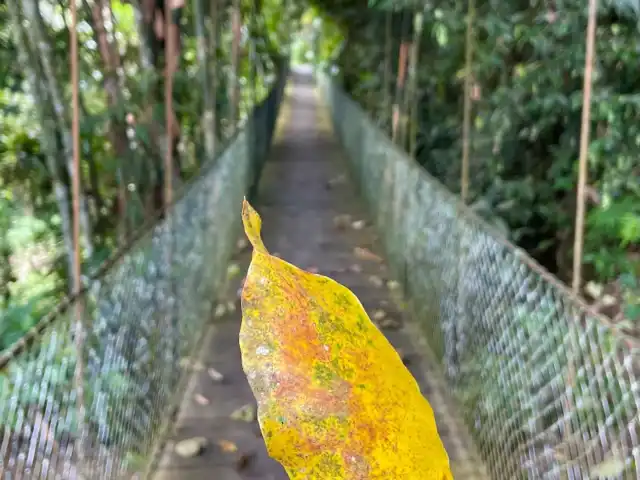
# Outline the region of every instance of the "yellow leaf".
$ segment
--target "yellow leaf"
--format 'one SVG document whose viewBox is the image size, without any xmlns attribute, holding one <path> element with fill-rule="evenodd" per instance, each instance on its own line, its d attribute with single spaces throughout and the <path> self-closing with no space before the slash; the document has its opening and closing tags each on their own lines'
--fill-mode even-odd
<svg viewBox="0 0 640 480">
<path fill-rule="evenodd" d="M 373 479 L 404 480 L 452 480 L 448 457 L 438 433 L 432 409 L 397 353 L 368 317 L 357 297 L 345 287 L 326 277 L 306 272 L 268 253 L 261 239 L 261 218 L 245 200 L 242 214 L 245 231 L 254 249 L 252 259 L 242 293 L 243 316 L 240 337 L 243 367 L 258 404 L 258 419 L 270 455 L 282 464 L 292 479 L 319 480 L 369 480 Z"/>
</svg>

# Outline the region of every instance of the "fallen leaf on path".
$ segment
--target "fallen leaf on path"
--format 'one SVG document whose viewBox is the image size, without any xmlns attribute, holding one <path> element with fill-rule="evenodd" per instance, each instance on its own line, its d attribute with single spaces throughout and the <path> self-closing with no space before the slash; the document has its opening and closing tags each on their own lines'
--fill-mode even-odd
<svg viewBox="0 0 640 480">
<path fill-rule="evenodd" d="M 398 320 L 391 317 L 386 316 L 380 320 L 378 324 L 380 328 L 384 329 L 393 330 L 399 329 L 401 327 L 401 323 Z"/>
<path fill-rule="evenodd" d="M 210 401 L 210 400 L 203 395 L 201 394 L 195 394 L 194 399 L 198 404 L 204 406 L 209 405 Z"/>
<path fill-rule="evenodd" d="M 391 280 L 387 282 L 387 286 L 389 290 L 399 290 L 400 288 L 400 283 L 394 280 Z"/>
<path fill-rule="evenodd" d="M 218 319 L 224 316 L 227 312 L 226 305 L 221 303 L 217 305 L 216 306 L 214 313 L 214 318 Z"/>
<path fill-rule="evenodd" d="M 360 220 L 353 222 L 351 225 L 354 230 L 362 230 L 366 225 L 366 221 L 364 220 Z"/>
<path fill-rule="evenodd" d="M 384 284 L 383 280 L 379 277 L 375 275 L 371 275 L 370 277 L 369 275 L 369 282 L 374 286 L 378 288 L 381 288 Z"/>
<path fill-rule="evenodd" d="M 207 370 L 207 371 L 210 378 L 214 381 L 219 383 L 223 381 L 224 379 L 224 375 L 212 367 Z"/>
<path fill-rule="evenodd" d="M 237 276 L 240 272 L 241 271 L 239 265 L 235 263 L 231 263 L 227 268 L 227 275 L 228 279 L 231 279 Z"/>
<path fill-rule="evenodd" d="M 311 274 L 270 255 L 260 237 L 261 219 L 245 200 L 243 207 L 243 219 L 245 230 L 254 249 L 243 292 L 240 343 L 243 367 L 258 403 L 258 419 L 270 455 L 282 464 L 292 479 L 372 480 L 384 479 L 452 480 L 448 457 L 438 433 L 432 409 L 397 353 L 368 317 L 358 299 L 345 287 L 326 277 Z"/>
<path fill-rule="evenodd" d="M 354 273 L 360 273 L 362 272 L 362 268 L 361 266 L 357 264 L 354 264 L 349 266 L 349 270 Z"/>
<path fill-rule="evenodd" d="M 195 437 L 180 441 L 175 445 L 174 450 L 180 457 L 187 458 L 192 458 L 199 455 L 204 451 L 208 444 L 207 438 L 203 437 Z"/>
<path fill-rule="evenodd" d="M 230 441 L 222 439 L 224 440 L 221 440 L 217 441 L 218 446 L 226 453 L 231 453 L 235 452 L 239 449 L 238 448 L 236 444 Z"/>
<path fill-rule="evenodd" d="M 387 315 L 385 311 L 381 309 L 377 309 L 379 310 L 375 310 L 372 315 L 372 319 L 376 322 L 378 322 L 384 319 Z"/>
<path fill-rule="evenodd" d="M 361 247 L 354 247 L 354 255 L 358 258 L 364 260 L 378 262 L 382 262 L 382 258 L 365 248 Z"/>
<path fill-rule="evenodd" d="M 256 417 L 255 407 L 250 404 L 246 404 L 233 412 L 230 417 L 231 419 L 236 420 L 243 421 L 249 423 L 254 421 Z"/>
<path fill-rule="evenodd" d="M 246 238 L 242 237 L 236 243 L 236 248 L 238 252 L 241 252 L 245 250 L 249 247 L 249 243 Z"/>
</svg>

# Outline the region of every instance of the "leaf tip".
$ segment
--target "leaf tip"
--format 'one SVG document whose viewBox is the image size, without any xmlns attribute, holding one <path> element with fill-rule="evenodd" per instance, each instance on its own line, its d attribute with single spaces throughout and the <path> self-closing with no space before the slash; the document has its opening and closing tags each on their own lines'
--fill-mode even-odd
<svg viewBox="0 0 640 480">
<path fill-rule="evenodd" d="M 261 219 L 259 215 L 249 203 L 246 198 L 243 199 L 242 214 L 243 225 L 245 233 L 255 250 L 263 253 L 267 253 L 266 247 L 264 245 L 261 238 Z"/>
</svg>

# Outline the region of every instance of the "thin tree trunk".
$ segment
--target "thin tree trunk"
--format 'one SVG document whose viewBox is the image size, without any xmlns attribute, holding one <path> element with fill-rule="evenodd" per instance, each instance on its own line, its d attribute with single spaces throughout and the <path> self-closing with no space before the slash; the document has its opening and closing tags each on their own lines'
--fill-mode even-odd
<svg viewBox="0 0 640 480">
<path fill-rule="evenodd" d="M 240 0 L 233 0 L 231 14 L 232 36 L 231 61 L 231 77 L 229 99 L 230 97 L 230 120 L 232 127 L 232 132 L 235 133 L 238 123 L 239 101 L 239 75 L 240 53 L 241 17 L 240 4 Z"/>
<path fill-rule="evenodd" d="M 15 0 L 8 0 L 7 5 L 12 21 L 15 41 L 19 56 L 19 60 L 26 74 L 28 83 L 31 91 L 37 101 L 35 103 L 45 134 L 43 143 L 47 168 L 51 177 L 52 184 L 61 219 L 63 242 L 66 251 L 69 282 L 68 282 L 70 290 L 74 283 L 73 275 L 75 262 L 69 199 L 69 192 L 66 184 L 62 181 L 56 157 L 62 153 L 57 150 L 55 139 L 56 132 L 55 126 L 47 107 L 49 103 L 46 92 L 47 90 L 41 81 L 38 64 L 37 55 L 29 51 L 27 37 L 21 21 L 20 8 Z"/>
<path fill-rule="evenodd" d="M 109 2 L 104 0 L 88 1 L 92 16 L 93 29 L 95 40 L 98 46 L 103 65 L 104 85 L 107 96 L 107 104 L 110 109 L 115 110 L 124 104 L 120 89 L 122 82 L 118 77 L 118 73 L 121 62 L 115 37 L 107 31 L 106 24 L 111 24 L 111 6 Z M 117 119 L 111 118 L 109 122 L 109 138 L 117 157 L 118 166 L 116 171 L 118 187 L 118 236 L 121 246 L 125 243 L 128 236 L 129 226 L 129 213 L 127 207 L 127 184 L 130 180 L 125 172 L 125 165 L 133 159 L 129 146 L 124 119 Z"/>
<path fill-rule="evenodd" d="M 412 158 L 415 156 L 417 137 L 417 112 L 419 107 L 418 100 L 417 84 L 418 76 L 418 61 L 420 53 L 420 48 L 423 25 L 423 16 L 422 12 L 415 13 L 414 24 L 414 35 L 409 68 L 409 84 L 405 102 L 405 107 L 409 112 L 407 122 L 409 122 L 409 128 L 406 133 L 409 135 L 409 154 Z"/>
<path fill-rule="evenodd" d="M 385 41 L 384 60 L 383 83 L 383 117 L 382 121 L 384 126 L 384 130 L 387 131 L 390 127 L 392 120 L 392 111 L 390 85 L 391 81 L 391 73 L 392 43 L 392 26 L 393 16 L 392 12 L 387 12 L 385 26 Z"/>
<path fill-rule="evenodd" d="M 62 138 L 66 160 L 65 164 L 69 177 L 73 178 L 73 148 L 69 126 L 69 115 L 65 108 L 65 104 L 61 89 L 56 78 L 51 62 L 52 55 L 50 46 L 44 32 L 44 24 L 40 12 L 37 0 L 23 0 L 24 14 L 29 23 L 29 27 L 26 31 L 29 42 L 34 52 L 38 55 L 45 81 L 48 97 L 52 104 L 52 109 Z M 79 199 L 80 207 L 80 219 L 82 230 L 82 238 L 86 253 L 89 258 L 93 255 L 93 248 L 90 222 L 86 197 L 81 190 Z"/>
<path fill-rule="evenodd" d="M 209 42 L 210 66 L 211 86 L 212 96 L 211 100 L 213 108 L 211 122 L 214 134 L 214 144 L 213 149 L 215 154 L 216 148 L 216 140 L 219 130 L 219 121 L 217 113 L 218 68 L 218 62 L 217 51 L 219 40 L 219 0 L 211 0 L 210 5 L 210 20 L 209 25 L 210 31 Z"/>
<path fill-rule="evenodd" d="M 407 54 L 410 44 L 406 42 L 402 42 L 399 47 L 398 72 L 397 77 L 395 99 L 392 114 L 392 142 L 397 143 L 399 138 L 402 138 L 399 131 L 400 127 L 400 120 L 402 113 L 400 109 L 401 103 L 402 93 L 404 89 L 406 72 L 406 64 Z"/>
<path fill-rule="evenodd" d="M 206 159 L 212 159 L 215 155 L 214 105 L 211 93 L 211 83 L 209 77 L 207 51 L 207 41 L 205 31 L 205 24 L 202 0 L 195 0 L 194 5 L 194 17 L 196 29 L 197 43 L 197 50 L 204 100 L 204 109 L 202 121 L 202 125 L 205 143 Z"/>
</svg>

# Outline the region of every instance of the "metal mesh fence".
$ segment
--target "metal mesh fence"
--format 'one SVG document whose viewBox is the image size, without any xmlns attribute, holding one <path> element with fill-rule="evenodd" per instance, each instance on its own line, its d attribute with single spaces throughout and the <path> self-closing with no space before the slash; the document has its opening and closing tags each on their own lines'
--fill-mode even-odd
<svg viewBox="0 0 640 480">
<path fill-rule="evenodd" d="M 505 479 L 531 478 L 537 479 L 640 478 L 640 363 L 637 340 L 627 337 L 604 319 L 591 314 L 567 290 L 522 252 L 500 237 L 404 153 L 397 149 L 359 107 L 326 76 L 320 75 L 320 82 L 336 131 L 348 153 L 353 176 L 365 196 L 384 241 L 391 266 L 403 286 L 415 314 L 442 366 L 461 411 L 494 478 Z"/>
<path fill-rule="evenodd" d="M 205 324 L 209 321 L 216 294 L 225 278 L 226 266 L 240 228 L 239 208 L 247 189 L 254 183 L 268 149 L 284 87 L 284 73 L 237 135 L 222 153 L 203 167 L 202 174 L 182 191 L 179 199 L 158 224 L 144 233 L 127 251 L 112 259 L 81 297 L 71 301 L 40 323 L 17 345 L 0 356 L 0 477 L 7 480 L 28 479 L 92 479 L 143 478 L 167 419 L 179 399 L 180 384 L 186 375 L 181 359 L 191 352 Z M 84 341 L 80 356 L 77 347 L 76 307 L 82 310 Z M 83 392 L 79 392 L 73 381 L 78 361 L 83 365 Z M 79 415 L 79 393 L 83 399 L 84 415 Z"/>
</svg>

